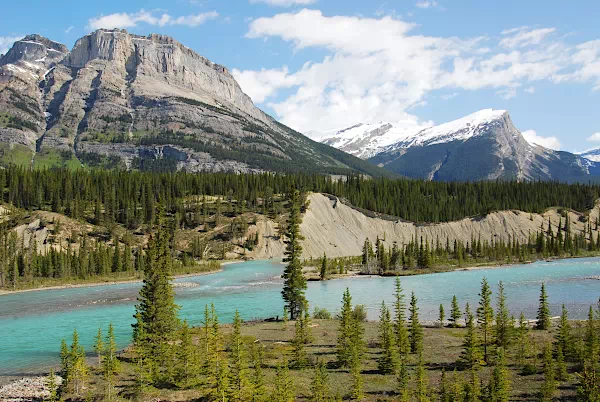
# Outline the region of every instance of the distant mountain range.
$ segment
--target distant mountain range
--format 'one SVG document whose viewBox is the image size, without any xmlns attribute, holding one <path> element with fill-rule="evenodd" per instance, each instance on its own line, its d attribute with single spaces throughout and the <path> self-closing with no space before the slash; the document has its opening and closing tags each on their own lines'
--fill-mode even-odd
<svg viewBox="0 0 600 402">
<path fill-rule="evenodd" d="M 403 176 L 432 180 L 465 181 L 504 179 L 529 180 L 583 180 L 599 173 L 595 162 L 600 161 L 600 150 L 595 153 L 596 161 L 593 154 L 578 155 L 567 152 L 551 150 L 528 142 L 514 125 L 507 111 L 486 109 L 454 121 L 435 126 L 402 128 L 390 123 L 360 124 L 326 135 L 321 141 L 364 159 Z"/>
<path fill-rule="evenodd" d="M 130 34 L 123 30 L 98 30 L 79 39 L 70 51 L 63 45 L 38 35 L 30 35 L 16 42 L 0 60 L 0 164 L 16 163 L 25 166 L 43 167 L 64 166 L 91 166 L 165 171 L 182 170 L 193 172 L 206 171 L 259 172 L 264 171 L 342 174 L 353 172 L 370 176 L 393 175 L 387 171 L 358 158 L 313 140 L 281 124 L 255 106 L 227 69 L 206 59 L 170 37 L 154 34 L 145 37 Z"/>
</svg>

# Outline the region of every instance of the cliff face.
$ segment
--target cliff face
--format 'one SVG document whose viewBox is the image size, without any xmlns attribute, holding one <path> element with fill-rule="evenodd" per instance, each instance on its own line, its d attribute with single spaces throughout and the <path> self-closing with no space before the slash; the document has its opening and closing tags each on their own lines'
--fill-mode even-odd
<svg viewBox="0 0 600 402">
<path fill-rule="evenodd" d="M 0 121 L 0 142 L 25 145 L 33 155 L 34 166 L 78 165 L 165 170 L 253 172 L 258 171 L 309 171 L 334 173 L 356 171 L 369 174 L 382 174 L 383 170 L 326 146 L 317 143 L 278 123 L 255 106 L 226 68 L 210 61 L 169 37 L 154 34 L 144 37 L 130 34 L 122 30 L 98 30 L 78 40 L 70 53 L 63 46 L 38 36 L 30 36 L 34 41 L 22 40 L 0 62 L 0 112 L 9 116 Z M 27 60 L 37 60 L 37 66 L 29 66 Z M 16 111 L 18 104 L 30 106 Z M 9 128 L 8 119 L 13 122 Z"/>
</svg>

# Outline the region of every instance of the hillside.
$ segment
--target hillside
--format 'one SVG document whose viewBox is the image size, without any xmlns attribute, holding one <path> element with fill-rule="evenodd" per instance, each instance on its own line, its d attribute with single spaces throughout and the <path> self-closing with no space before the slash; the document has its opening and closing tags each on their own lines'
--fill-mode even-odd
<svg viewBox="0 0 600 402">
<path fill-rule="evenodd" d="M 96 167 L 167 171 L 183 170 L 189 172 L 212 171 L 245 172 L 273 171 L 282 172 L 312 172 L 338 174 L 358 172 L 372 176 L 391 175 L 364 161 L 312 140 L 279 123 L 255 106 L 226 68 L 210 61 L 170 37 L 154 34 L 146 37 L 130 34 L 123 30 L 98 30 L 79 39 L 69 52 L 65 46 L 38 35 L 30 35 L 17 42 L 0 61 L 0 164 L 12 163 L 42 168 L 60 166 L 75 168 L 83 165 Z"/>
</svg>

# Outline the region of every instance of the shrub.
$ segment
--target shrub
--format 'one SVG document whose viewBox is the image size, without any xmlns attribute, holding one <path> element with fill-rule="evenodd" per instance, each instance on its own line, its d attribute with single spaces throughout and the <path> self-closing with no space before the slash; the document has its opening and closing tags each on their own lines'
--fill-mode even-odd
<svg viewBox="0 0 600 402">
<path fill-rule="evenodd" d="M 367 313 L 364 305 L 357 305 L 354 307 L 353 314 L 354 320 L 355 318 L 358 322 L 362 322 L 366 321 L 367 317 Z"/>
<path fill-rule="evenodd" d="M 331 319 L 331 314 L 327 309 L 323 308 L 315 307 L 313 314 L 313 318 L 316 319 Z"/>
</svg>

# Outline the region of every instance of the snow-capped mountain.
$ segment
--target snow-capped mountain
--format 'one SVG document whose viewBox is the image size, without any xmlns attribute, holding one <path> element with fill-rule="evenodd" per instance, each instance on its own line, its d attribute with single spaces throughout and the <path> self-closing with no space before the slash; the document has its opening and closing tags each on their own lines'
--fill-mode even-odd
<svg viewBox="0 0 600 402">
<path fill-rule="evenodd" d="M 600 162 L 600 148 L 598 149 L 594 149 L 578 153 L 581 157 L 585 158 L 593 162 Z"/>
<path fill-rule="evenodd" d="M 520 132 L 513 124 L 507 111 L 503 110 L 485 109 L 459 119 L 435 126 L 399 128 L 387 123 L 357 125 L 337 132 L 321 141 L 360 157 L 366 158 L 382 167 L 404 176 L 434 180 L 491 180 L 495 179 L 542 180 L 570 180 L 591 175 L 594 168 L 594 164 L 579 156 L 566 152 L 555 151 L 527 142 Z"/>
</svg>

